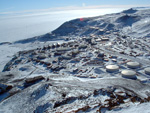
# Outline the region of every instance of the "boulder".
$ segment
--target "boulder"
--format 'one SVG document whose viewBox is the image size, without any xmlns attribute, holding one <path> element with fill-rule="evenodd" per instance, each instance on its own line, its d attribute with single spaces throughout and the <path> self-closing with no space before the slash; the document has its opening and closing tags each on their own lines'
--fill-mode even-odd
<svg viewBox="0 0 150 113">
<path fill-rule="evenodd" d="M 5 84 L 1 83 L 0 86 L 0 94 L 4 93 L 5 92 L 6 92 L 12 88 L 13 88 L 13 85 L 9 84 Z"/>
</svg>

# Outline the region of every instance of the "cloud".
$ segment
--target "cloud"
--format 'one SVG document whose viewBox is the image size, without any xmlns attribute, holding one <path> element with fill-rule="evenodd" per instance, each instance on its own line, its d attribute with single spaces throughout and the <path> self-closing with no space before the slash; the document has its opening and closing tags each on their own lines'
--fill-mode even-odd
<svg viewBox="0 0 150 113">
<path fill-rule="evenodd" d="M 87 5 L 84 3 L 82 3 L 82 7 L 85 7 Z"/>
<path fill-rule="evenodd" d="M 10 7 L 0 10 L 1 11 L 7 11 L 11 9 L 14 9 L 16 7 Z"/>
<path fill-rule="evenodd" d="M 117 8 L 115 9 L 119 8 L 123 8 L 126 9 L 134 7 L 149 7 L 150 5 L 150 4 L 146 5 L 100 5 L 88 6 L 84 3 L 82 3 L 82 6 L 75 6 L 61 7 L 57 7 L 45 9 L 30 10 L 18 11 L 11 12 L 5 11 L 0 11 L 0 15 L 11 14 L 25 14 L 36 13 L 34 14 L 38 13 L 49 12 L 53 13 L 51 12 L 62 11 L 77 10 L 92 9 L 102 9 Z M 13 8 L 15 7 L 10 7 Z"/>
</svg>

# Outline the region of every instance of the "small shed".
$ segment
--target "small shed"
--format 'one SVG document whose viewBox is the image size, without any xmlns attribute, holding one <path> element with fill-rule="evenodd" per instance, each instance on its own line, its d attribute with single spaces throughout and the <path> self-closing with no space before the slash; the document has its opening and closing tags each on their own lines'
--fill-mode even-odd
<svg viewBox="0 0 150 113">
<path fill-rule="evenodd" d="M 102 40 L 100 41 L 109 41 L 109 38 L 104 37 L 100 39 Z"/>
</svg>

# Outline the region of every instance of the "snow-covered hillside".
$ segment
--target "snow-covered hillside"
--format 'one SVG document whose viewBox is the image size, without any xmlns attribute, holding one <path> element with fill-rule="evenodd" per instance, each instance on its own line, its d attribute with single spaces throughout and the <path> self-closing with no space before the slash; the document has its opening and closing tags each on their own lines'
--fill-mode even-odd
<svg viewBox="0 0 150 113">
<path fill-rule="evenodd" d="M 81 18 L 72 20 L 65 23 L 51 33 L 23 40 L 19 40 L 13 43 L 1 43 L 0 45 L 2 54 L 0 62 L 2 71 L 0 74 L 0 113 L 56 113 L 128 113 L 130 112 L 135 113 L 139 112 L 148 113 L 150 112 L 148 108 L 150 105 L 150 50 L 150 37 L 149 39 L 150 30 L 149 26 L 150 22 L 150 9 L 137 10 L 135 7 L 134 9 L 125 10 L 120 13 L 113 14 L 109 14 L 102 16 L 87 18 Z M 6 52 L 2 50 L 6 48 Z"/>
<path fill-rule="evenodd" d="M 79 19 L 72 20 L 65 23 L 57 29 L 53 31 L 53 33 L 61 35 L 75 34 L 82 35 L 88 35 L 92 33 L 92 34 L 99 35 L 104 35 L 108 33 L 106 32 L 117 31 L 121 32 L 125 34 L 136 38 L 149 36 L 150 26 L 149 28 L 150 22 L 150 10 L 148 9 L 144 10 L 140 10 L 132 9 L 131 7 L 131 9 L 124 11 L 120 13 L 114 14 L 110 14 L 103 16 L 96 17 L 90 18 L 84 18 L 83 20 Z"/>
</svg>

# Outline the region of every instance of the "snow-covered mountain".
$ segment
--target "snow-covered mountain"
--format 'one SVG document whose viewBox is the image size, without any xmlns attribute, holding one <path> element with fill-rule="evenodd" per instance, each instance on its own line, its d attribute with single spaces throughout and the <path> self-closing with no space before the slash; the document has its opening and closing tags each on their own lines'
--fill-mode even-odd
<svg viewBox="0 0 150 113">
<path fill-rule="evenodd" d="M 54 29 L 53 33 L 61 35 L 75 34 L 80 35 L 88 35 L 92 33 L 92 34 L 99 35 L 103 35 L 107 34 L 107 32 L 111 30 L 113 31 L 117 31 L 122 32 L 127 35 L 129 35 L 133 37 L 142 37 L 149 36 L 149 32 L 150 30 L 149 26 L 150 22 L 150 9 L 143 10 L 139 10 L 133 9 L 131 7 L 131 9 L 120 12 L 122 13 L 103 15 L 105 16 L 100 16 L 91 18 L 77 19 L 69 21 L 65 23 L 55 30 Z"/>
<path fill-rule="evenodd" d="M 51 33 L 48 33 L 44 35 L 35 37 L 29 39 L 21 40 L 11 43 L 0 43 L 0 49 L 1 53 L 0 62 L 2 71 L 0 74 L 0 113 L 79 113 L 87 113 L 85 112 L 94 113 L 128 113 L 130 112 L 135 113 L 140 112 L 149 113 L 150 110 L 146 108 L 150 106 L 150 52 L 150 41 L 149 37 L 150 33 L 150 9 L 145 9 L 131 8 L 120 13 L 110 14 L 89 18 L 81 18 L 72 20 L 65 23 Z"/>
</svg>

